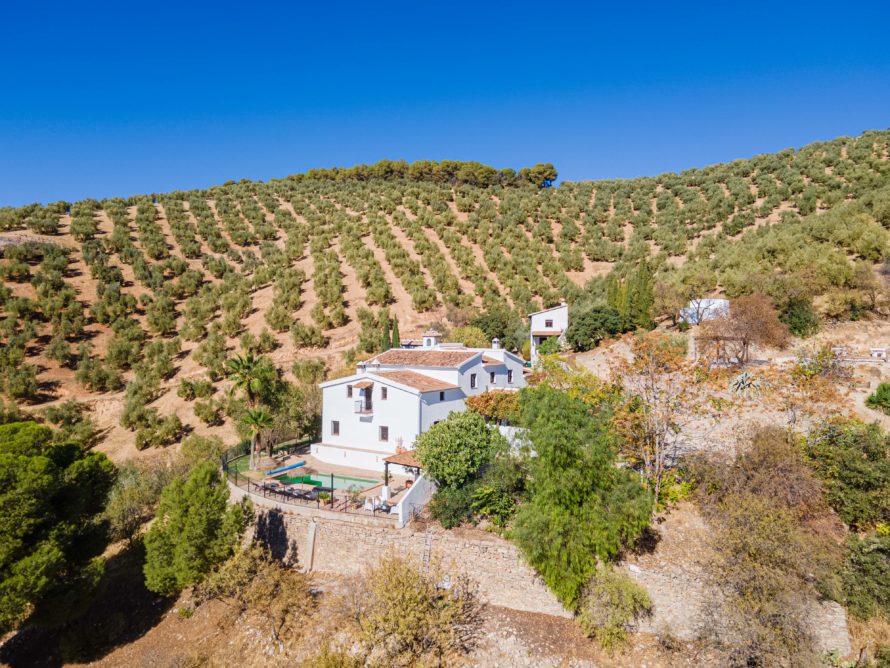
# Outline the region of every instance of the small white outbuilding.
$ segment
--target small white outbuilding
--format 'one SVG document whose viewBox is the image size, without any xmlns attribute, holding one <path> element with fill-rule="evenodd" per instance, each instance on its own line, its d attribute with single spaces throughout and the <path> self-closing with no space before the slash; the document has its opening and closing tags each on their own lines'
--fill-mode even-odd
<svg viewBox="0 0 890 668">
<path fill-rule="evenodd" d="M 729 300 L 722 298 L 701 298 L 690 300 L 687 307 L 680 310 L 680 320 L 691 325 L 697 325 L 708 320 L 712 320 L 729 312 L 730 305 Z"/>
</svg>

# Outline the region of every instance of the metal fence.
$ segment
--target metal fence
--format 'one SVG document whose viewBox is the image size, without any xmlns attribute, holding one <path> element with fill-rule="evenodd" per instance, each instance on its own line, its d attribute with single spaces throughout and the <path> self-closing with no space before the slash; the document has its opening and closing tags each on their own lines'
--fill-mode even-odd
<svg viewBox="0 0 890 668">
<path fill-rule="evenodd" d="M 244 442 L 222 453 L 222 469 L 228 481 L 249 494 L 279 503 L 299 507 L 312 507 L 323 510 L 390 519 L 395 523 L 399 522 L 395 515 L 391 515 L 389 506 L 364 508 L 365 498 L 347 490 L 338 490 L 333 487 L 316 487 L 312 490 L 292 491 L 282 487 L 276 487 L 264 482 L 257 482 L 239 472 L 236 462 L 249 456 L 250 442 Z M 300 451 L 310 444 L 312 439 L 281 443 L 274 448 L 273 452 L 289 454 Z"/>
</svg>

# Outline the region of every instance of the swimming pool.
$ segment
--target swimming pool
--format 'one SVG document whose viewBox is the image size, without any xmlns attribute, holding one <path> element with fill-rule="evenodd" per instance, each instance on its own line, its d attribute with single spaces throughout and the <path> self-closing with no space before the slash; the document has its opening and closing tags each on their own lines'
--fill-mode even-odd
<svg viewBox="0 0 890 668">
<path fill-rule="evenodd" d="M 329 487 L 331 483 L 331 473 L 315 472 L 311 474 L 305 475 L 284 476 L 277 478 L 281 482 L 289 484 L 296 483 L 311 484 L 309 485 Z M 378 479 L 371 479 L 333 474 L 334 488 L 338 490 L 354 487 L 358 490 L 363 490 L 367 488 L 381 483 L 382 481 Z"/>
</svg>

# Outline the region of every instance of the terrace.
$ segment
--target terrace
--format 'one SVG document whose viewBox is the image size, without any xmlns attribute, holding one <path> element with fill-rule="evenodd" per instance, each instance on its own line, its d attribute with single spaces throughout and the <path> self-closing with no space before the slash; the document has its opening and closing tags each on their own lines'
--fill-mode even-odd
<svg viewBox="0 0 890 668">
<path fill-rule="evenodd" d="M 258 503 L 281 505 L 298 512 L 302 508 L 375 517 L 398 523 L 397 508 L 415 483 L 415 477 L 371 471 L 321 462 L 307 452 L 302 443 L 297 449 L 282 449 L 271 458 L 263 458 L 261 470 L 250 470 L 248 454 L 234 454 L 223 459 L 223 469 L 230 484 L 247 493 Z M 388 493 L 383 489 L 388 486 Z"/>
</svg>

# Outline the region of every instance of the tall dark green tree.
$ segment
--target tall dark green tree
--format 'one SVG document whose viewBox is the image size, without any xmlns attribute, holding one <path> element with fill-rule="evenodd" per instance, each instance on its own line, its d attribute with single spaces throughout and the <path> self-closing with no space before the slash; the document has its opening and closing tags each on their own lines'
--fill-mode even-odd
<svg viewBox="0 0 890 668">
<path fill-rule="evenodd" d="M 86 608 L 104 570 L 104 562 L 99 558 L 107 543 L 107 528 L 100 518 L 116 475 L 115 467 L 102 453 L 85 451 L 78 443 L 53 443 L 53 430 L 32 422 L 16 422 L 0 426 L 0 576 L 0 636 L 24 622 L 55 626 Z"/>
<path fill-rule="evenodd" d="M 398 318 L 393 318 L 392 322 L 392 326 L 391 341 L 392 347 L 401 347 L 401 339 L 399 331 Z"/>
<path fill-rule="evenodd" d="M 536 456 L 530 459 L 530 500 L 520 507 L 515 519 L 514 538 L 531 565 L 542 575 L 546 583 L 569 609 L 576 609 L 585 586 L 595 571 L 597 560 L 611 560 L 639 536 L 649 523 L 652 500 L 634 472 L 616 467 L 617 438 L 610 429 L 607 406 L 595 410 L 582 401 L 553 388 L 543 386 L 521 391 L 522 420 Z"/>
<path fill-rule="evenodd" d="M 238 504 L 228 505 L 229 492 L 227 484 L 221 477 L 214 462 L 206 462 L 194 468 L 187 478 L 174 480 L 162 492 L 155 520 L 145 538 L 146 558 L 144 569 L 147 589 L 163 595 L 171 595 L 190 585 L 200 582 L 211 569 L 233 554 L 250 516 L 250 506 Z"/>
</svg>

